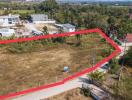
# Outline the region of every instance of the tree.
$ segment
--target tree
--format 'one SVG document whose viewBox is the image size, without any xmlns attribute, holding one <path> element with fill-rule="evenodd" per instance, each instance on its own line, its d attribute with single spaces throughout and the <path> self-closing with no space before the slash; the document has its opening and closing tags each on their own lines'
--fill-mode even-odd
<svg viewBox="0 0 132 100">
<path fill-rule="evenodd" d="M 132 79 L 130 75 L 130 77 L 126 76 L 125 78 L 121 79 L 121 81 L 118 81 L 120 82 L 113 84 L 115 85 L 112 85 L 113 94 L 113 98 L 116 100 L 132 100 Z"/>
<path fill-rule="evenodd" d="M 40 4 L 38 7 L 40 10 L 45 10 L 43 11 L 47 12 L 51 11 L 57 8 L 58 6 L 56 1 L 54 0 L 46 0 L 41 3 Z"/>
<path fill-rule="evenodd" d="M 44 35 L 48 35 L 48 30 L 47 26 L 44 26 L 43 29 L 43 33 Z"/>
<path fill-rule="evenodd" d="M 47 26 L 44 26 L 43 29 L 43 35 L 49 35 L 48 29 Z M 44 39 L 42 40 L 42 44 L 48 43 L 52 42 L 50 38 L 46 39 Z"/>
<path fill-rule="evenodd" d="M 31 18 L 29 13 L 21 13 L 20 15 L 20 19 L 23 20 L 30 20 L 30 18 Z"/>
<path fill-rule="evenodd" d="M 76 35 L 77 42 L 76 46 L 80 46 L 81 44 L 81 35 L 79 34 Z"/>
<path fill-rule="evenodd" d="M 88 87 L 87 90 L 84 86 L 81 90 L 81 92 L 84 96 L 89 97 L 90 95 L 90 89 Z"/>
<path fill-rule="evenodd" d="M 118 30 L 118 37 L 121 38 L 125 36 L 123 35 L 126 35 L 128 33 L 132 33 L 132 29 L 131 31 L 132 27 L 132 21 L 128 19 L 122 19 L 120 24 L 117 26 Z"/>
<path fill-rule="evenodd" d="M 109 17 L 107 21 L 109 25 L 110 24 L 111 25 L 115 25 L 116 19 L 116 18 L 112 16 L 110 17 Z"/>
<path fill-rule="evenodd" d="M 115 59 L 110 60 L 109 64 L 110 68 L 109 73 L 114 74 L 118 73 L 117 72 L 120 68 L 119 63 L 118 65 L 118 60 L 114 58 Z"/>
<path fill-rule="evenodd" d="M 132 67 L 132 48 L 131 46 L 129 50 L 128 50 L 126 55 L 124 55 L 124 61 L 125 65 L 127 65 L 131 67 Z"/>
</svg>

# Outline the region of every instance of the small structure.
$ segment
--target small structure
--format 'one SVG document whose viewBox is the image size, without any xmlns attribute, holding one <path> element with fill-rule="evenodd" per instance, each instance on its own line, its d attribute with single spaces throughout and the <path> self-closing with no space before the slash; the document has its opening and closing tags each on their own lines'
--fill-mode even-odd
<svg viewBox="0 0 132 100">
<path fill-rule="evenodd" d="M 125 44 L 127 48 L 128 47 L 132 46 L 132 34 L 127 34 L 125 38 L 125 41 L 123 41 L 122 46 L 125 46 Z"/>
<path fill-rule="evenodd" d="M 15 30 L 13 29 L 6 28 L 2 28 L 1 30 L 0 28 L 0 36 L 10 37 L 11 36 L 15 34 Z"/>
<path fill-rule="evenodd" d="M 126 36 L 126 40 L 128 43 L 132 43 L 132 32 L 131 34 L 127 34 Z"/>
<path fill-rule="evenodd" d="M 75 26 L 68 23 L 66 24 L 55 24 L 56 27 L 63 29 L 64 32 L 75 32 L 76 28 Z"/>
<path fill-rule="evenodd" d="M 64 32 L 75 32 L 75 26 L 70 24 L 63 24 L 63 28 Z"/>
<path fill-rule="evenodd" d="M 12 15 L 10 14 L 6 16 L 0 16 L 0 26 L 2 27 L 15 26 L 16 24 L 20 24 L 20 22 L 19 15 Z"/>
<path fill-rule="evenodd" d="M 130 34 L 127 34 L 125 37 L 125 41 L 124 39 L 120 39 L 122 43 L 122 44 L 123 45 L 119 46 L 122 52 L 121 51 L 120 55 L 117 56 L 118 59 L 123 56 L 128 49 L 132 46 L 132 34 L 128 33 Z"/>
<path fill-rule="evenodd" d="M 32 14 L 31 16 L 31 20 L 30 18 L 31 22 L 33 22 L 35 24 L 43 23 L 46 24 L 55 24 L 56 21 L 52 19 L 50 19 L 49 20 L 48 15 L 42 14 Z"/>
<path fill-rule="evenodd" d="M 63 70 L 64 72 L 68 72 L 69 71 L 69 67 L 67 66 L 65 66 Z"/>
</svg>

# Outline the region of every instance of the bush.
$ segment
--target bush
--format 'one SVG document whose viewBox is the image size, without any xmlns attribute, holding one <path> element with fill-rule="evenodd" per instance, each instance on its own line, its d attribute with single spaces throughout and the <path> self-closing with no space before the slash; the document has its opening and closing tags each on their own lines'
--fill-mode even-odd
<svg viewBox="0 0 132 100">
<path fill-rule="evenodd" d="M 112 74 L 117 74 L 115 73 L 119 70 L 120 66 L 118 63 L 118 60 L 116 59 L 112 59 L 110 62 L 110 66 L 109 64 L 110 68 L 110 71 L 108 71 Z"/>
<path fill-rule="evenodd" d="M 110 55 L 111 51 L 110 49 L 104 49 L 101 51 L 101 55 L 102 57 L 106 57 Z"/>
<path fill-rule="evenodd" d="M 105 43 L 106 41 L 103 37 L 100 41 L 100 43 Z"/>
<path fill-rule="evenodd" d="M 98 70 L 89 74 L 88 75 L 89 78 L 93 81 L 100 81 L 101 82 L 104 78 L 104 73 L 100 72 Z"/>
<path fill-rule="evenodd" d="M 88 87 L 87 89 L 84 88 L 81 89 L 81 94 L 82 94 L 87 97 L 91 96 L 90 95 L 90 91 Z"/>
<path fill-rule="evenodd" d="M 125 62 L 124 60 L 125 65 L 132 67 L 132 47 L 130 47 L 130 48 L 127 52 L 127 53 L 124 57 L 124 58 Z"/>
</svg>

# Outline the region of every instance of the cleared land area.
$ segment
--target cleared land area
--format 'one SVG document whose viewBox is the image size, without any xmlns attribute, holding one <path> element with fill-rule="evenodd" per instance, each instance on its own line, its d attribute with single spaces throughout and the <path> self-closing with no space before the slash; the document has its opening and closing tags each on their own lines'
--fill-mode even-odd
<svg viewBox="0 0 132 100">
<path fill-rule="evenodd" d="M 101 38 L 97 33 L 92 33 L 94 34 L 82 35 L 79 40 L 76 36 L 66 37 L 64 43 L 56 42 L 52 42 L 51 43 L 52 39 L 41 40 L 28 42 L 24 43 L 14 43 L 7 45 L 1 45 L 0 50 L 0 95 L 4 95 L 10 93 L 17 92 L 34 87 L 38 87 L 38 86 L 55 82 L 60 80 L 68 76 L 85 69 L 92 66 L 94 64 L 101 60 L 105 57 L 109 55 L 112 50 L 113 50 L 111 46 L 102 39 Z M 64 66 L 68 66 L 69 68 L 69 72 L 65 73 L 63 70 Z"/>
</svg>

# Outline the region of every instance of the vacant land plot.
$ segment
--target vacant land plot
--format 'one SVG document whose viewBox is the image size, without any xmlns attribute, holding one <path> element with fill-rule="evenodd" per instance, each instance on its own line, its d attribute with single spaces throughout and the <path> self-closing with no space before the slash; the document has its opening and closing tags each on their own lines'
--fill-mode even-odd
<svg viewBox="0 0 132 100">
<path fill-rule="evenodd" d="M 21 43 L 17 43 L 17 45 L 12 44 L 8 45 L 1 46 L 0 51 L 0 95 L 4 95 L 9 93 L 16 92 L 46 84 L 52 83 L 62 79 L 70 75 L 85 69 L 92 66 L 94 64 L 101 60 L 105 57 L 110 54 L 112 48 L 103 40 L 102 41 L 100 36 L 94 33 L 95 34 L 83 35 L 79 38 L 76 37 L 78 36 L 67 37 L 65 38 L 65 42 L 61 43 L 59 42 L 55 42 L 55 41 L 51 43 L 52 39 L 48 39 L 48 44 L 45 44 L 46 41 L 41 40 L 34 43 L 34 41 L 27 43 L 28 44 Z M 64 66 L 69 66 L 69 72 L 65 73 L 63 71 Z"/>
</svg>

